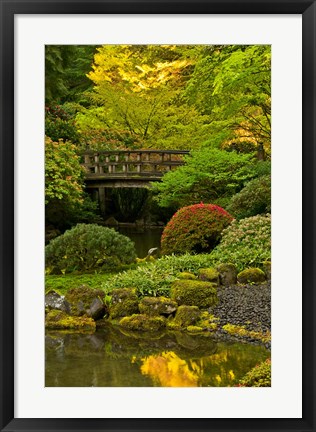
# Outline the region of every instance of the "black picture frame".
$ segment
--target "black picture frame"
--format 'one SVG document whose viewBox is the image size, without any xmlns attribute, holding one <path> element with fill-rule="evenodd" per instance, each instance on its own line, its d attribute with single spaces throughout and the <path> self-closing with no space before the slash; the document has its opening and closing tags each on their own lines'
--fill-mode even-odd
<svg viewBox="0 0 316 432">
<path fill-rule="evenodd" d="M 315 245 L 314 215 L 315 211 L 315 132 L 316 112 L 315 108 L 316 92 L 316 1 L 294 0 L 187 0 L 111 0 L 78 1 L 46 0 L 31 1 L 27 0 L 0 0 L 1 38 L 1 87 L 0 204 L 0 276 L 1 280 L 0 315 L 1 328 L 0 353 L 1 384 L 0 389 L 0 426 L 2 431 L 156 431 L 192 430 L 203 431 L 269 430 L 274 431 L 315 431 L 315 415 L 316 411 L 315 396 L 315 323 L 314 314 L 316 310 L 315 297 L 314 253 Z M 14 235 L 14 14 L 120 14 L 296 14 L 302 14 L 303 26 L 303 230 L 303 391 L 303 415 L 301 419 L 278 418 L 274 419 L 260 418 L 228 419 L 91 419 L 26 419 L 14 417 Z"/>
</svg>

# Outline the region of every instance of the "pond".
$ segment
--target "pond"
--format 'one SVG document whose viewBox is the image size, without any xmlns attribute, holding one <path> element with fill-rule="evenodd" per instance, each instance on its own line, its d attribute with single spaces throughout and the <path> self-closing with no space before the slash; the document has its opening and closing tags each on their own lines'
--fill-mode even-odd
<svg viewBox="0 0 316 432">
<path fill-rule="evenodd" d="M 239 379 L 249 370 L 257 364 L 270 357 L 270 351 L 261 346 L 239 343 L 222 342 L 216 341 L 208 334 L 194 335 L 176 331 L 165 331 L 157 333 L 128 332 L 109 324 L 106 328 L 98 330 L 93 334 L 66 333 L 51 331 L 46 333 L 46 374 L 45 383 L 46 387 L 228 387 L 236 385 Z"/>
<path fill-rule="evenodd" d="M 147 256 L 149 249 L 156 247 L 160 248 L 160 242 L 163 229 L 162 227 L 150 227 L 146 228 L 140 227 L 133 227 L 119 226 L 116 230 L 120 233 L 128 237 L 135 243 L 136 253 L 139 258 L 143 258 Z"/>
</svg>

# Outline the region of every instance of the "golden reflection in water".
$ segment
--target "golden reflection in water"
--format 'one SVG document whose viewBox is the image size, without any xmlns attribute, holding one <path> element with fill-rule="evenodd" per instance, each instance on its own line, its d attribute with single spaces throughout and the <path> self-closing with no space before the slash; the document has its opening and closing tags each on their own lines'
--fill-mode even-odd
<svg viewBox="0 0 316 432">
<path fill-rule="evenodd" d="M 198 370 L 199 369 L 197 365 L 192 365 L 194 370 L 191 371 L 186 361 L 177 356 L 174 352 L 170 351 L 168 352 L 164 352 L 158 355 L 152 355 L 142 359 L 141 373 L 150 376 L 154 382 L 164 387 L 196 387 L 198 384 L 199 375 Z"/>
<path fill-rule="evenodd" d="M 196 387 L 201 385 L 214 386 L 229 386 L 234 385 L 235 379 L 235 372 L 231 369 L 227 369 L 227 363 L 229 356 L 227 351 L 223 351 L 219 354 L 215 354 L 196 360 L 184 360 L 172 351 L 168 351 L 157 355 L 151 355 L 141 359 L 142 363 L 140 369 L 142 374 L 150 377 L 156 385 L 167 387 Z M 208 374 L 205 375 L 206 369 Z M 133 363 L 136 360 L 132 359 Z"/>
</svg>

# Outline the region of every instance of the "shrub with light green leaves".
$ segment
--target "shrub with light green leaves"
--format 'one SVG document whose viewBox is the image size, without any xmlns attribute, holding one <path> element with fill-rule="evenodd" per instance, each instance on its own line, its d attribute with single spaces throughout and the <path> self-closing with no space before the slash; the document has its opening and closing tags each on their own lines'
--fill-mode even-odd
<svg viewBox="0 0 316 432">
<path fill-rule="evenodd" d="M 113 229 L 92 224 L 79 224 L 53 240 L 45 247 L 46 263 L 47 272 L 53 274 L 68 273 L 76 271 L 89 271 L 97 269 L 115 269 L 122 265 L 131 263 L 136 259 L 136 255 L 134 243 L 127 237 L 118 233 Z"/>
<path fill-rule="evenodd" d="M 232 197 L 231 201 L 227 208 L 228 211 L 237 218 L 240 219 L 261 214 L 271 213 L 271 179 L 270 175 L 265 175 L 248 182 L 244 188 L 238 193 Z"/>
<path fill-rule="evenodd" d="M 228 263 L 226 262 L 234 263 L 239 271 L 249 267 L 262 267 L 263 261 L 271 261 L 271 219 L 270 215 L 262 216 L 259 215 L 243 219 L 239 221 L 234 220 L 231 225 L 222 232 L 222 238 L 220 244 L 210 253 L 210 260 L 213 262 Z"/>
</svg>

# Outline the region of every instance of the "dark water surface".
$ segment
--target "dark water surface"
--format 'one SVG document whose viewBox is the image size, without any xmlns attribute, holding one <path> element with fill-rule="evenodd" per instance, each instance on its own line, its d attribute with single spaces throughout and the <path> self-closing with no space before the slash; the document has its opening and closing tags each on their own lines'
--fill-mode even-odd
<svg viewBox="0 0 316 432">
<path fill-rule="evenodd" d="M 262 346 L 238 343 L 216 342 L 208 335 L 190 335 L 182 332 L 168 331 L 157 333 L 128 332 L 110 325 L 106 328 L 91 334 L 67 333 L 52 331 L 46 333 L 46 387 L 180 387 L 223 387 L 234 386 L 244 374 L 258 363 L 270 357 L 270 352 Z"/>
<path fill-rule="evenodd" d="M 147 256 L 149 249 L 156 247 L 160 248 L 160 242 L 163 228 L 159 227 L 152 227 L 148 228 L 138 227 L 132 227 L 120 226 L 115 228 L 118 232 L 128 237 L 135 243 L 136 253 L 139 258 L 143 258 Z"/>
</svg>

